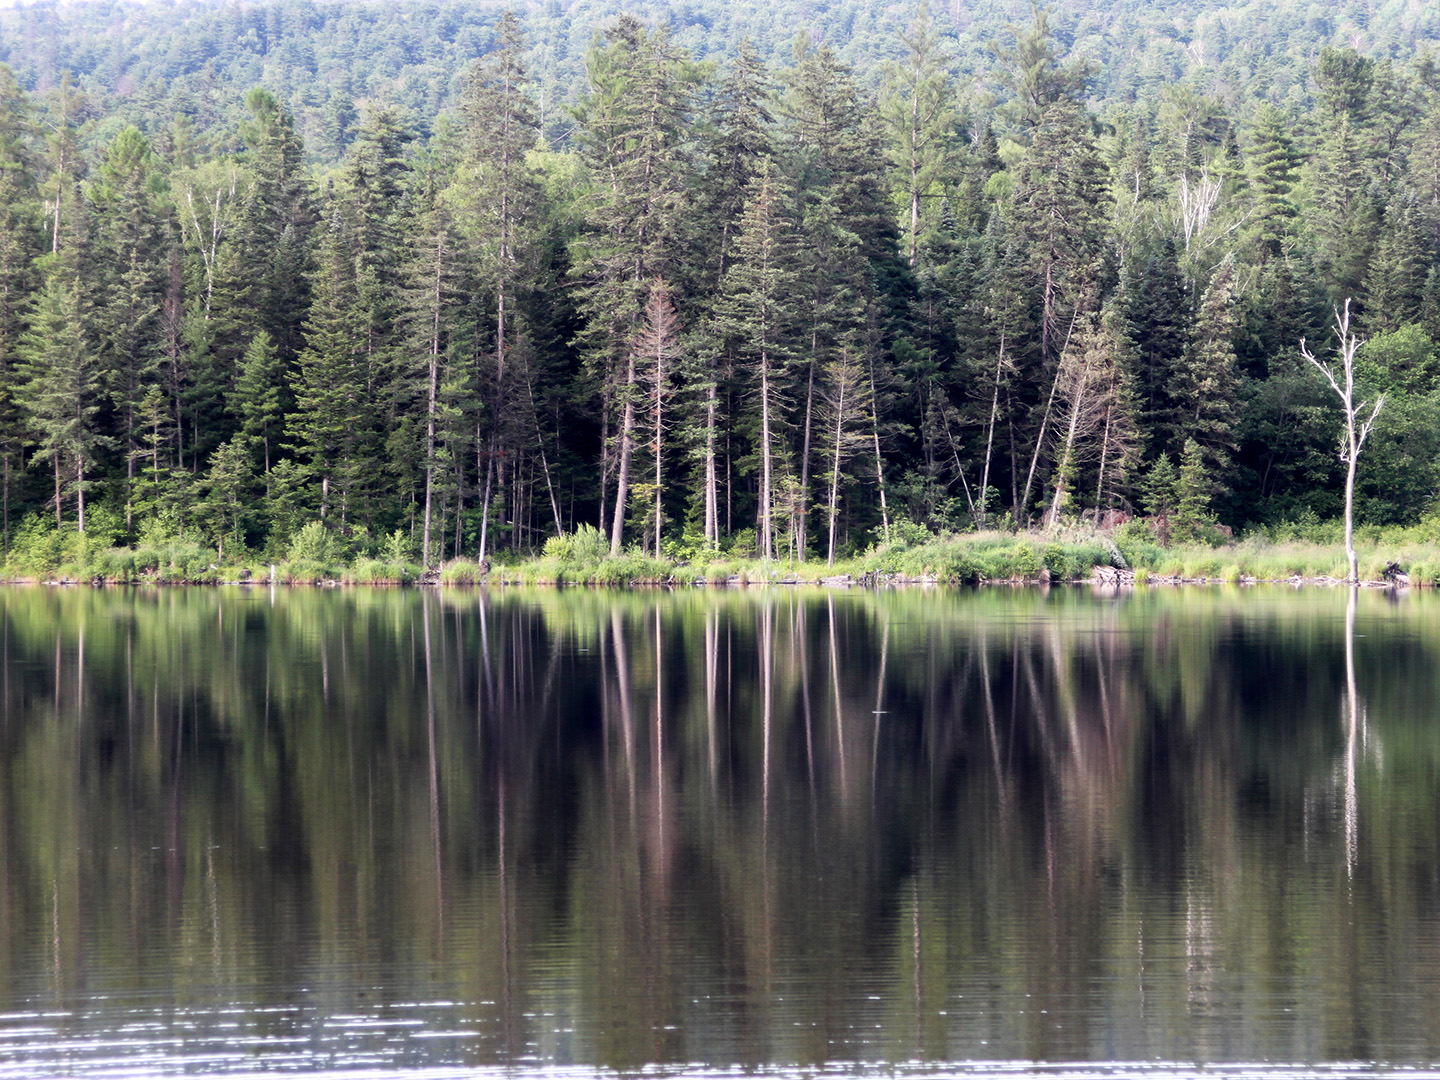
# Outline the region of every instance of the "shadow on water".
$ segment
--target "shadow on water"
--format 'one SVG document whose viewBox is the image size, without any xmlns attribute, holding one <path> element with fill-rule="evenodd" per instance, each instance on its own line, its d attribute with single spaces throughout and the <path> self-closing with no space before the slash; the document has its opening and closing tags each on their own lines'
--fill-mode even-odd
<svg viewBox="0 0 1440 1080">
<path fill-rule="evenodd" d="M 1426 1067 L 1440 1058 L 1440 728 L 1440 601 L 1369 593 L 988 591 L 668 593 L 7 589 L 0 606 L 0 1073 L 472 1070 L 898 1072 L 1014 1070 L 1098 1076 L 1118 1062 L 1165 1073 L 1359 1061 Z"/>
</svg>

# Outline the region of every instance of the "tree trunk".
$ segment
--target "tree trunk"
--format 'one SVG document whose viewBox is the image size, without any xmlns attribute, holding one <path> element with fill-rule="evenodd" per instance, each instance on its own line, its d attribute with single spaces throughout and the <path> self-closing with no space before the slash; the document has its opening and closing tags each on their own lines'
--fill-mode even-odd
<svg viewBox="0 0 1440 1080">
<path fill-rule="evenodd" d="M 815 378 L 815 355 L 814 342 L 812 338 L 812 349 L 808 375 L 802 445 L 801 478 L 795 533 L 798 560 L 804 560 L 807 545 L 807 531 L 809 480 Z"/>
<path fill-rule="evenodd" d="M 663 517 L 662 456 L 663 434 L 663 402 L 665 390 L 665 342 L 662 335 L 657 334 L 655 386 L 655 410 L 654 425 L 655 455 L 654 470 L 655 483 L 654 506 L 654 554 L 657 559 L 661 557 L 661 548 Z"/>
<path fill-rule="evenodd" d="M 979 512 L 976 518 L 977 528 L 983 528 L 987 514 L 989 479 L 994 441 L 994 434 L 998 413 L 998 403 L 1004 359 L 1005 337 L 1003 331 L 1001 336 L 992 397 L 992 404 L 987 431 L 986 449 L 979 496 Z"/>
<path fill-rule="evenodd" d="M 869 365 L 869 374 L 871 397 L 870 405 L 877 480 L 882 518 L 882 533 L 885 544 L 890 542 L 890 527 L 883 469 L 883 461 L 878 426 L 878 400 L 874 372 L 873 358 Z"/>
<path fill-rule="evenodd" d="M 437 271 L 434 304 L 432 311 L 432 336 L 429 360 L 426 441 L 426 461 L 422 543 L 422 567 L 428 570 L 431 564 L 431 537 L 434 484 L 440 331 L 440 276 Z"/>
<path fill-rule="evenodd" d="M 768 349 L 762 346 L 760 361 L 761 365 L 762 445 L 762 470 L 760 500 L 761 557 L 766 560 L 772 559 L 774 554 L 772 518 L 771 514 L 773 497 L 770 375 Z"/>
<path fill-rule="evenodd" d="M 706 407 L 704 501 L 704 533 L 707 544 L 718 547 L 718 504 L 717 473 L 715 460 L 716 442 L 716 414 L 717 392 L 713 383 L 708 389 Z"/>
<path fill-rule="evenodd" d="M 846 380 L 839 381 L 832 461 L 832 478 L 828 508 L 828 535 L 827 566 L 833 566 L 835 557 L 836 535 L 836 522 L 838 514 L 838 493 L 842 454 L 842 442 L 844 415 Z"/>
<path fill-rule="evenodd" d="M 611 556 L 618 556 L 621 548 L 625 510 L 628 499 L 629 470 L 633 446 L 635 363 L 633 353 L 628 357 L 625 390 L 625 399 L 622 411 L 619 460 L 617 468 L 617 491 L 611 530 Z"/>
</svg>

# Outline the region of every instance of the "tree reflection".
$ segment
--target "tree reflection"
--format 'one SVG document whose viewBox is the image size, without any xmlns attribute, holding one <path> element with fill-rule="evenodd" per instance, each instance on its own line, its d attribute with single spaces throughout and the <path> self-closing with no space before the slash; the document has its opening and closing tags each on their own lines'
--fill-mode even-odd
<svg viewBox="0 0 1440 1080">
<path fill-rule="evenodd" d="M 326 1010 L 446 999 L 475 1034 L 460 1050 L 464 1062 L 572 1061 L 627 1070 L 655 1062 L 816 1065 L 866 1059 L 1162 1057 L 1184 1059 L 1434 1058 L 1434 995 L 1395 990 L 1440 978 L 1440 947 L 1427 930 L 1440 915 L 1440 738 L 1428 721 L 1440 692 L 1440 631 L 1429 595 L 1395 604 L 1350 590 L 1341 635 L 1337 594 L 1150 593 L 1098 600 L 1076 592 L 751 593 L 13 590 L 0 594 L 0 992 L 11 1007 L 71 1008 L 158 991 L 178 1009 L 231 1005 L 272 1026 L 265 1005 L 304 986 Z M 1372 619 L 1389 638 L 1356 635 L 1358 619 Z"/>
</svg>

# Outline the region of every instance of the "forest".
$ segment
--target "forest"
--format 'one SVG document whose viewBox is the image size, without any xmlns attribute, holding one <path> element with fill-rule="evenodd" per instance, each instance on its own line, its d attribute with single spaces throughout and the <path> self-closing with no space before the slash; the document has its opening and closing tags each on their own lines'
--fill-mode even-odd
<svg viewBox="0 0 1440 1080">
<path fill-rule="evenodd" d="M 1303 354 L 1334 355 L 1337 312 L 1348 309 L 1359 337 L 1360 396 L 1386 400 L 1359 467 L 1358 516 L 1374 527 L 1434 521 L 1440 471 L 1440 14 L 1422 4 L 1028 5 L 637 8 L 283 2 L 247 5 L 37 5 L 0 14 L 0 257 L 0 474 L 7 559 L 190 541 L 208 562 L 373 556 L 422 564 L 517 557 L 581 534 L 615 554 L 835 561 L 897 536 L 1145 520 L 1154 540 L 1203 540 L 1334 519 L 1342 501 L 1341 417 L 1334 395 Z"/>
</svg>

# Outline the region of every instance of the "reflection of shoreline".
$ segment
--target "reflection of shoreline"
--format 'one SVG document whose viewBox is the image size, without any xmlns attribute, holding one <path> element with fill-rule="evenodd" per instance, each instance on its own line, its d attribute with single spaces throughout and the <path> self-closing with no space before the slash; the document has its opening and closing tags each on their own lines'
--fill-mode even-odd
<svg viewBox="0 0 1440 1080">
<path fill-rule="evenodd" d="M 1440 968 L 1429 908 L 1440 850 L 1429 839 L 1440 745 L 1417 718 L 1403 770 L 1377 784 L 1362 724 L 1392 738 L 1401 699 L 1440 648 L 1424 595 L 1395 608 L 1351 594 L 1381 642 L 1360 646 L 1349 622 L 1344 675 L 1334 596 L 1204 592 L 1104 603 L 1085 590 L 970 593 L 475 591 L 284 592 L 270 605 L 245 592 L 2 593 L 0 704 L 0 969 L 50 976 L 57 1004 L 88 984 L 123 988 L 139 956 L 155 1000 L 183 999 L 200 977 L 239 996 L 261 970 L 283 992 L 307 985 L 340 1035 L 390 1065 L 400 1053 L 388 1001 L 437 1003 L 424 1018 L 438 1031 L 463 1029 L 465 1062 L 584 1062 L 638 1072 L 648 1063 L 1011 1060 L 1074 1061 L 1102 1053 L 1162 1059 L 1431 1059 L 1434 1026 L 1414 1022 Z M 1334 712 L 1342 685 L 1357 709 L 1352 753 Z M 146 1014 L 130 1013 L 90 1029 L 106 1035 Z M 1405 627 L 1397 647 L 1378 636 L 1386 622 Z M 386 1001 L 355 1000 L 359 987 L 385 987 Z M 1358 699 L 1359 651 L 1365 651 L 1367 701 Z"/>
</svg>

